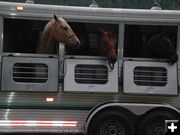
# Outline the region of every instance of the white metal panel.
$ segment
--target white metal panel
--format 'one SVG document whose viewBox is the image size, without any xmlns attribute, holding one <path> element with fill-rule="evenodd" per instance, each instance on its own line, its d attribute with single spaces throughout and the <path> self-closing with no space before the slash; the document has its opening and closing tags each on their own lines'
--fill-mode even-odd
<svg viewBox="0 0 180 135">
<path fill-rule="evenodd" d="M 106 92 L 111 93 L 115 92 L 116 94 L 118 91 L 118 66 L 117 62 L 115 63 L 114 68 L 113 70 L 110 69 L 107 60 L 96 60 L 78 59 L 66 59 L 65 62 L 65 66 L 64 87 L 64 91 L 81 92 Z M 107 82 L 103 83 L 79 83 L 76 81 L 75 80 L 75 66 L 82 64 L 83 64 L 91 66 L 102 65 L 106 67 L 107 67 Z M 93 74 L 96 75 L 96 74 L 97 73 Z M 93 77 L 92 79 L 94 79 Z M 95 79 L 97 79 L 96 77 Z M 87 74 L 88 76 L 88 73 Z"/>
<path fill-rule="evenodd" d="M 22 91 L 49 92 L 57 92 L 58 90 L 58 59 L 56 58 L 41 58 L 21 57 L 12 57 L 4 56 L 2 60 L 2 81 L 1 90 L 4 91 Z"/>
<path fill-rule="evenodd" d="M 169 63 L 163 62 L 152 62 L 134 61 L 124 61 L 123 66 L 123 89 L 124 93 L 129 94 L 146 94 L 171 95 L 177 95 L 177 85 L 178 87 L 177 80 L 177 66 L 176 64 L 170 65 Z M 140 81 L 145 84 L 139 85 L 135 82 L 134 73 L 135 75 L 135 68 L 137 67 L 144 67 L 161 68 L 166 70 L 166 76 L 158 76 L 164 73 L 161 72 L 161 73 L 157 71 L 153 73 L 150 77 L 155 79 L 150 82 L 151 84 L 149 85 L 148 83 L 146 86 L 146 79 Z M 167 77 L 165 82 L 162 81 L 163 77 Z M 159 83 L 156 85 L 153 84 L 157 82 Z M 154 78 L 157 76 L 160 77 L 158 78 Z M 150 72 L 151 74 L 151 70 L 146 72 Z M 146 78 L 148 77 L 146 76 L 145 76 Z M 151 80 L 147 80 L 150 81 L 151 81 Z"/>
</svg>

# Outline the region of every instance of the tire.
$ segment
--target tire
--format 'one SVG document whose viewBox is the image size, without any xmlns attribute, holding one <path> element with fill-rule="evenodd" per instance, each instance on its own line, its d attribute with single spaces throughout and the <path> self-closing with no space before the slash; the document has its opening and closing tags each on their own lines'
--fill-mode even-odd
<svg viewBox="0 0 180 135">
<path fill-rule="evenodd" d="M 134 127 L 133 123 L 128 117 L 125 113 L 115 110 L 108 110 L 100 113 L 92 119 L 88 128 L 88 135 L 134 135 Z"/>
<path fill-rule="evenodd" d="M 178 118 L 178 116 L 173 113 L 171 112 L 173 111 L 155 111 L 151 112 L 145 115 L 141 120 L 138 126 L 137 135 L 165 135 L 165 120 L 177 120 Z"/>
</svg>

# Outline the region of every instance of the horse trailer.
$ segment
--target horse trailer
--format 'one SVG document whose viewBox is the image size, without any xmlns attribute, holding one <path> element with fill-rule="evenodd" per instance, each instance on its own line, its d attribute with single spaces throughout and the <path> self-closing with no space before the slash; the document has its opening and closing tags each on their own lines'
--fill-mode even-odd
<svg viewBox="0 0 180 135">
<path fill-rule="evenodd" d="M 170 10 L 128 9 L 65 6 L 53 5 L 21 3 L 0 2 L 0 107 L 0 133 L 4 134 L 13 133 L 63 133 L 97 135 L 158 135 L 167 133 L 167 122 L 180 120 L 180 60 L 178 60 L 178 54 L 180 54 L 180 11 Z M 70 46 L 54 43 L 54 47 L 56 51 L 50 54 L 41 54 L 37 53 L 37 46 L 40 40 L 40 37 L 47 22 L 52 19 L 54 14 L 65 19 L 79 39 L 81 43 L 80 48 L 74 48 Z M 102 50 L 99 47 L 101 39 L 101 29 L 109 31 L 115 35 L 117 39 L 117 60 L 111 69 L 106 55 L 99 54 Z M 146 54 L 155 48 L 155 51 L 148 56 L 140 55 L 142 52 Z M 154 39 L 150 43 L 148 39 Z M 146 53 L 143 48 L 148 50 Z M 151 48 L 146 49 L 150 45 Z"/>
</svg>

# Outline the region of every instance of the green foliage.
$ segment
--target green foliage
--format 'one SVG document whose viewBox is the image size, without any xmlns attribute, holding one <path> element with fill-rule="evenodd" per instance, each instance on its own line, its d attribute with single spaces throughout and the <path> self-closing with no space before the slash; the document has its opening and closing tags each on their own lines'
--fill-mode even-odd
<svg viewBox="0 0 180 135">
<path fill-rule="evenodd" d="M 115 8 L 126 8 L 143 9 L 147 9 L 151 8 L 153 1 L 154 0 L 95 0 L 98 4 L 100 7 Z M 35 3 L 44 4 L 62 5 L 75 6 L 89 6 L 91 4 L 91 0 L 34 0 Z M 171 9 L 178 10 L 180 9 L 180 0 L 161 0 L 161 3 L 162 9 L 166 9 L 173 10 Z M 27 0 L 1 0 L 1 1 L 18 2 L 23 2 Z"/>
</svg>

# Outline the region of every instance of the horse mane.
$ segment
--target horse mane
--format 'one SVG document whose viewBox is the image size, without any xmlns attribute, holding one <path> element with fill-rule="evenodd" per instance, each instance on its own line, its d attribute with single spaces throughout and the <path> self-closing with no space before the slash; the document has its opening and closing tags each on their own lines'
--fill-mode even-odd
<svg viewBox="0 0 180 135">
<path fill-rule="evenodd" d="M 49 22 L 48 22 L 44 28 L 43 32 L 41 36 L 39 46 L 38 44 L 37 52 L 40 53 L 49 53 L 47 52 L 53 53 L 54 47 L 55 46 L 48 46 L 50 42 L 56 43 L 54 42 L 56 41 L 54 41 L 50 38 L 52 33 L 52 23 L 54 23 L 54 19 L 53 19 Z M 49 40 L 44 40 L 44 39 L 48 39 Z"/>
</svg>

